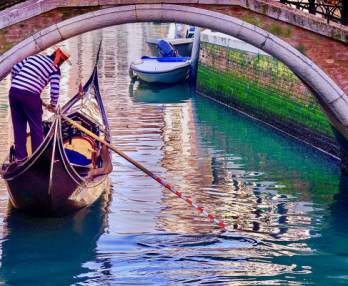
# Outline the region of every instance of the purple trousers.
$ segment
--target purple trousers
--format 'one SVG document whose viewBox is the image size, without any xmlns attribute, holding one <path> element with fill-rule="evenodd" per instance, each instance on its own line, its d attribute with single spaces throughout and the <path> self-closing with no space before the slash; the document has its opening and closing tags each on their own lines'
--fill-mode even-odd
<svg viewBox="0 0 348 286">
<path fill-rule="evenodd" d="M 41 100 L 40 95 L 19 89 L 15 88 L 11 88 L 9 94 L 9 99 L 11 111 L 12 121 L 14 131 L 15 151 L 15 155 L 18 160 L 24 159 L 27 155 L 26 147 L 27 127 L 27 123 L 29 124 L 31 136 L 32 152 L 36 150 L 43 140 L 44 137 L 43 132 L 42 115 L 43 113 Z"/>
</svg>

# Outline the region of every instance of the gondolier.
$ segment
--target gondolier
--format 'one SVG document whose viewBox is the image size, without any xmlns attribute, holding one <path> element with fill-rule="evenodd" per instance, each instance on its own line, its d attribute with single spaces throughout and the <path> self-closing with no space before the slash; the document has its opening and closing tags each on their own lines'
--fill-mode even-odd
<svg viewBox="0 0 348 286">
<path fill-rule="evenodd" d="M 12 73 L 11 88 L 9 94 L 9 99 L 14 133 L 15 151 L 15 156 L 17 161 L 21 161 L 25 160 L 27 156 L 26 143 L 26 131 L 28 122 L 30 128 L 32 152 L 34 152 L 43 140 L 42 109 L 40 94 L 47 84 L 50 83 L 50 101 L 49 110 L 55 110 L 58 102 L 60 81 L 61 76 L 60 67 L 69 58 L 69 54 L 61 48 L 57 48 L 51 55 L 47 55 L 37 54 L 26 58 L 15 65 L 12 69 Z"/>
<path fill-rule="evenodd" d="M 19 163 L 15 163 L 11 151 L 2 164 L 2 177 L 6 184 L 11 204 L 15 208 L 37 215 L 48 216 L 59 216 L 68 214 L 90 205 L 95 202 L 108 187 L 109 182 L 107 173 L 111 172 L 112 166 L 109 150 L 98 142 L 91 134 L 105 141 L 110 143 L 110 134 L 109 125 L 99 87 L 97 65 L 101 46 L 100 44 L 95 65 L 92 74 L 80 90 L 63 105 L 61 106 L 59 114 L 56 114 L 44 121 L 44 140 L 33 154 L 28 153 L 28 159 Z M 81 124 L 76 127 L 70 121 Z"/>
</svg>

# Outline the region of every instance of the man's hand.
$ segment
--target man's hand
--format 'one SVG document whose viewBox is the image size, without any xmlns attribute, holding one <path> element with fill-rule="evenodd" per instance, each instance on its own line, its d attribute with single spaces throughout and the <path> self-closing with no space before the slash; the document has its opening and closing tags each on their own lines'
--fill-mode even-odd
<svg viewBox="0 0 348 286">
<path fill-rule="evenodd" d="M 55 113 L 56 111 L 56 107 L 50 104 L 48 105 L 47 106 L 47 110 L 50 112 Z"/>
</svg>

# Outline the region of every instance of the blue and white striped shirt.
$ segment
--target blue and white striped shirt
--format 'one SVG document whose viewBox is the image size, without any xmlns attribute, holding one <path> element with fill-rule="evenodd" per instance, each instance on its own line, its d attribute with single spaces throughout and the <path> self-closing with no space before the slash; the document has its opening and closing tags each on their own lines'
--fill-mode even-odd
<svg viewBox="0 0 348 286">
<path fill-rule="evenodd" d="M 58 101 L 59 93 L 60 78 L 61 76 L 59 67 L 55 66 L 52 59 L 46 55 L 37 54 L 26 58 L 12 67 L 12 81 L 11 86 L 19 89 L 28 91 L 33 93 L 40 94 L 47 84 L 50 82 L 50 89 L 51 105 L 56 106 Z"/>
</svg>

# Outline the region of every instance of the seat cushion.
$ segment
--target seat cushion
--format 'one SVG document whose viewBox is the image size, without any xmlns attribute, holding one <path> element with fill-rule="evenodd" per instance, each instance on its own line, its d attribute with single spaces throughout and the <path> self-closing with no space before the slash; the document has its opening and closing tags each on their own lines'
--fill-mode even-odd
<svg viewBox="0 0 348 286">
<path fill-rule="evenodd" d="M 87 165 L 91 164 L 92 160 L 87 158 L 87 157 L 80 153 L 76 151 L 65 148 L 65 152 L 68 158 L 70 163 L 79 165 L 83 166 L 87 166 Z"/>
</svg>

